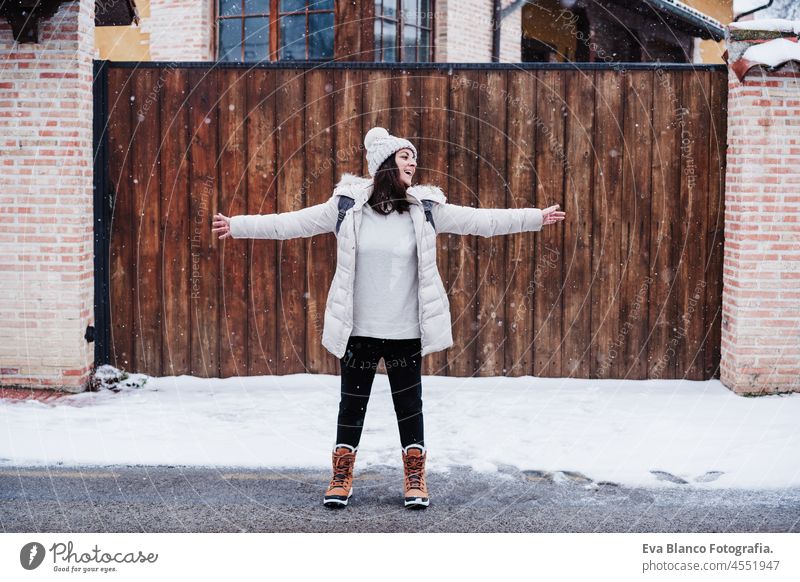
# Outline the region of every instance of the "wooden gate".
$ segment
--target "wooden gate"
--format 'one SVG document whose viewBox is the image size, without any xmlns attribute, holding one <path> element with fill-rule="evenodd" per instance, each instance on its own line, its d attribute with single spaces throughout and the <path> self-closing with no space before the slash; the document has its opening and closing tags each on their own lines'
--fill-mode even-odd
<svg viewBox="0 0 800 582">
<path fill-rule="evenodd" d="M 604 64 L 460 65 L 350 63 L 312 66 L 308 64 L 118 63 L 96 62 L 96 161 L 98 278 L 97 359 L 127 370 L 155 375 L 188 374 L 205 377 L 313 372 L 338 374 L 338 361 L 320 345 L 326 296 L 335 266 L 334 234 L 286 241 L 217 239 L 211 232 L 211 215 L 286 212 L 325 201 L 343 171 L 367 175 L 362 139 L 368 128 L 379 125 L 414 142 L 419 152 L 417 181 L 441 186 L 451 203 L 483 207 L 544 207 L 558 202 L 567 211 L 567 221 L 540 232 L 489 238 L 439 235 L 439 266 L 451 303 L 455 346 L 424 358 L 423 374 L 536 376 L 595 378 L 712 378 L 719 365 L 723 240 L 723 201 L 727 75 L 724 66 L 633 64 L 622 70 Z"/>
</svg>

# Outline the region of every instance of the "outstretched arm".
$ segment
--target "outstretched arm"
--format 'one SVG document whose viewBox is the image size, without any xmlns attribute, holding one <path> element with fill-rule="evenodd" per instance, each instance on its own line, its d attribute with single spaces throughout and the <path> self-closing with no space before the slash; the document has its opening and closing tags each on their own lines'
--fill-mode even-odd
<svg viewBox="0 0 800 582">
<path fill-rule="evenodd" d="M 284 240 L 301 237 L 310 237 L 315 235 L 334 231 L 338 216 L 338 209 L 336 199 L 332 197 L 326 202 L 298 210 L 285 212 L 259 215 L 239 215 L 228 218 L 229 229 L 225 231 L 224 225 L 220 223 L 220 229 L 214 229 L 223 231 L 219 238 L 226 238 L 226 234 L 237 239 L 243 238 Z M 218 226 L 216 221 L 213 226 Z"/>
<path fill-rule="evenodd" d="M 476 208 L 446 203 L 433 205 L 433 214 L 437 232 L 442 233 L 467 234 L 477 235 L 485 237 L 540 230 L 543 225 L 559 221 L 564 219 L 564 212 L 558 211 L 558 204 L 543 210 L 535 208 L 514 208 L 510 209 L 494 208 Z"/>
</svg>

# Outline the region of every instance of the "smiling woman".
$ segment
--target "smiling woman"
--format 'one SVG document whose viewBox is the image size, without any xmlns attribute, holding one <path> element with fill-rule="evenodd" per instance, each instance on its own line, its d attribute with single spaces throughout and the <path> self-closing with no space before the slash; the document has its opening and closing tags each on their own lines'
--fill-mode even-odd
<svg viewBox="0 0 800 582">
<path fill-rule="evenodd" d="M 391 145 L 399 148 L 394 155 L 388 155 L 378 168 L 374 160 L 384 155 L 380 147 L 386 148 L 387 144 L 373 149 L 376 151 L 370 164 L 370 172 L 374 174 L 374 182 L 372 194 L 368 201 L 369 206 L 377 212 L 387 215 L 396 210 L 401 214 L 409 210 L 409 203 L 406 198 L 406 190 L 411 184 L 416 168 L 416 149 L 409 141 L 396 138 L 396 142 Z M 382 145 L 389 136 L 388 131 L 383 128 L 377 127 L 370 130 L 365 137 L 365 142 L 367 149 L 379 139 Z"/>
<path fill-rule="evenodd" d="M 540 230 L 543 226 L 565 219 L 557 205 L 542 210 L 534 208 L 477 208 L 448 204 L 441 189 L 432 185 L 411 185 L 417 166 L 417 150 L 409 140 L 391 135 L 384 127 L 374 127 L 364 138 L 370 179 L 344 173 L 329 201 L 296 211 L 265 215 L 215 216 L 213 226 L 220 237 L 285 239 L 331 232 L 337 235 L 337 264 L 326 303 L 322 344 L 340 360 L 341 388 L 336 439 L 332 455 L 333 476 L 323 498 L 326 507 L 346 507 L 353 491 L 353 468 L 378 362 L 384 358 L 399 430 L 404 470 L 404 507 L 425 508 L 430 502 L 425 477 L 427 451 L 424 443 L 421 384 L 421 366 L 424 355 L 453 346 L 449 301 L 436 262 L 436 233 L 472 234 L 485 237 Z"/>
</svg>

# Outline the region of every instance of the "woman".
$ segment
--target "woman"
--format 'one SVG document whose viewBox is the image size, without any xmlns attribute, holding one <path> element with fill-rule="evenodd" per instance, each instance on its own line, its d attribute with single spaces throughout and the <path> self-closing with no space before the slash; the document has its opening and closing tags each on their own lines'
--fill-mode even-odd
<svg viewBox="0 0 800 582">
<path fill-rule="evenodd" d="M 449 303 L 436 263 L 436 233 L 449 233 L 488 236 L 540 230 L 541 226 L 565 219 L 557 204 L 543 210 L 532 208 L 509 209 L 477 208 L 449 204 L 439 187 L 427 185 L 411 186 L 417 163 L 417 150 L 410 141 L 390 135 L 386 129 L 376 126 L 364 136 L 370 179 L 345 173 L 328 201 L 296 211 L 264 215 L 214 216 L 213 229 L 222 238 L 288 239 L 332 232 L 337 236 L 337 265 L 327 299 L 321 344 L 340 360 L 341 388 L 336 440 L 332 455 L 333 475 L 323 501 L 327 507 L 345 507 L 352 494 L 353 469 L 374 376 L 380 357 L 384 359 L 400 433 L 404 471 L 404 505 L 409 508 L 424 508 L 430 504 L 425 477 L 426 448 L 424 443 L 421 389 L 421 357 L 453 345 Z"/>
</svg>

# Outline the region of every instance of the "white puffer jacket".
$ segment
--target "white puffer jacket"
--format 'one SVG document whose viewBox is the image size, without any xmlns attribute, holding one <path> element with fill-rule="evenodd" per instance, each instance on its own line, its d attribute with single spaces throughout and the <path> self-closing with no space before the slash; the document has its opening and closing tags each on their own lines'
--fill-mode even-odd
<svg viewBox="0 0 800 582">
<path fill-rule="evenodd" d="M 449 301 L 437 267 L 436 254 L 436 234 L 446 233 L 480 235 L 484 237 L 540 230 L 543 223 L 542 210 L 534 208 L 503 209 L 495 208 L 478 208 L 449 204 L 440 188 L 432 185 L 417 185 L 407 188 L 408 199 L 411 204 L 410 213 L 416 234 L 419 277 L 419 297 L 422 356 L 450 347 L 453 343 Z M 345 173 L 326 202 L 295 211 L 262 215 L 238 215 L 230 218 L 230 231 L 233 238 L 275 239 L 280 240 L 310 236 L 335 231 L 338 215 L 338 196 L 347 196 L 355 200 L 352 208 L 346 213 L 339 230 L 337 242 L 337 265 L 327 298 L 322 339 L 322 345 L 337 358 L 342 358 L 353 326 L 353 307 L 356 255 L 363 206 L 371 196 L 373 180 Z M 433 201 L 432 212 L 435 228 L 426 221 L 422 202 L 425 198 Z"/>
</svg>

